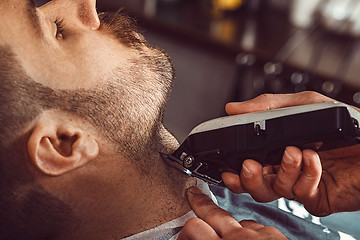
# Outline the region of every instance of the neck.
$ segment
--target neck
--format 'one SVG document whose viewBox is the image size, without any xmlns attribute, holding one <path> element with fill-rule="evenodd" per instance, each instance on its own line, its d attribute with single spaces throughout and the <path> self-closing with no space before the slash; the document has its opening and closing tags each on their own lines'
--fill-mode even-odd
<svg viewBox="0 0 360 240">
<path fill-rule="evenodd" d="M 74 207 L 82 210 L 76 214 L 81 217 L 80 223 L 74 231 L 63 239 L 74 239 L 74 232 L 76 232 L 76 239 L 118 239 L 132 235 L 155 227 L 172 220 L 185 214 L 191 209 L 185 196 L 185 192 L 187 188 L 196 184 L 196 181 L 178 170 L 167 165 L 161 158 L 158 151 L 171 152 L 177 147 L 177 143 L 165 130 L 160 140 L 159 140 L 161 147 L 149 155 L 146 161 L 152 163 L 152 167 L 145 173 L 136 166 L 130 161 L 120 160 L 122 164 L 121 168 L 126 170 L 120 175 L 114 171 L 106 176 L 119 176 L 109 179 L 101 179 L 104 181 L 103 186 L 100 187 L 101 191 L 94 196 L 89 196 L 89 192 L 86 192 L 87 195 L 86 204 L 82 201 L 81 206 Z M 116 169 L 119 162 L 118 158 L 113 166 L 106 166 L 110 169 Z"/>
<path fill-rule="evenodd" d="M 185 192 L 187 188 L 196 184 L 196 180 L 190 178 L 183 173 L 167 165 L 164 161 L 157 156 L 152 161 L 160 163 L 156 168 L 159 169 L 156 173 L 152 173 L 148 176 L 143 178 L 134 189 L 139 189 L 132 194 L 132 204 L 134 208 L 124 214 L 127 218 L 123 224 L 122 237 L 129 236 L 157 226 L 172 220 L 185 214 L 191 210 L 191 209 L 185 196 Z"/>
</svg>

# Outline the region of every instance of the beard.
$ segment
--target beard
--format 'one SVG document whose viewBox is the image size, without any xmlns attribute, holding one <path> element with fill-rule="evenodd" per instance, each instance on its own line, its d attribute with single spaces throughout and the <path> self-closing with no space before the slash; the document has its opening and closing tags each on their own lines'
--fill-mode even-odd
<svg viewBox="0 0 360 240">
<path fill-rule="evenodd" d="M 118 68 L 104 82 L 110 83 L 105 86 L 99 86 L 99 90 L 87 92 L 83 92 L 78 99 L 71 100 L 78 103 L 75 111 L 92 122 L 105 137 L 115 143 L 118 152 L 132 160 L 140 160 L 148 157 L 151 153 L 158 152 L 162 146 L 159 146 L 161 136 L 162 124 L 166 103 L 172 88 L 174 75 L 171 62 L 167 56 L 161 51 L 149 48 L 147 52 L 140 52 L 138 57 L 130 61 L 126 68 Z"/>
<path fill-rule="evenodd" d="M 119 43 L 129 47 L 136 53 L 136 57 L 132 59 L 124 66 L 120 66 L 99 82 L 107 82 L 105 86 L 98 85 L 97 90 L 83 91 L 78 94 L 72 94 L 68 92 L 65 95 L 72 97 L 67 102 L 77 104 L 67 109 L 72 112 L 76 112 L 91 122 L 108 139 L 116 144 L 117 151 L 131 160 L 137 160 L 136 163 L 142 163 L 141 159 L 147 159 L 150 155 L 158 152 L 164 150 L 163 139 L 164 128 L 162 123 L 166 104 L 172 88 L 175 74 L 173 65 L 169 56 L 161 49 L 148 45 L 144 38 L 138 32 L 132 19 L 119 13 L 106 13 L 100 14 L 100 22 Z"/>
</svg>

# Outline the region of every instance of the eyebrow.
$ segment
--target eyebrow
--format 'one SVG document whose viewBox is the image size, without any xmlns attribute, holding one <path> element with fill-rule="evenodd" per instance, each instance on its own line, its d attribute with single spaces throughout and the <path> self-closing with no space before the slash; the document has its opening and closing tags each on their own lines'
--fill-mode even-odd
<svg viewBox="0 0 360 240">
<path fill-rule="evenodd" d="M 40 23 L 38 15 L 35 4 L 35 0 L 27 0 L 26 5 L 26 11 L 31 22 L 32 22 L 32 26 L 33 26 L 35 31 L 39 34 L 41 33 Z"/>
</svg>

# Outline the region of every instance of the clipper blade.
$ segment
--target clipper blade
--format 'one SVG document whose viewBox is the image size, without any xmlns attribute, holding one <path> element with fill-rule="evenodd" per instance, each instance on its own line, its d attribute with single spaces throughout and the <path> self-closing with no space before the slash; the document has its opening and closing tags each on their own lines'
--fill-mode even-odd
<svg viewBox="0 0 360 240">
<path fill-rule="evenodd" d="M 191 175 L 192 174 L 190 170 L 186 169 L 182 164 L 182 162 L 181 160 L 176 158 L 172 155 L 171 154 L 167 154 L 160 152 L 159 153 L 160 155 L 165 162 L 175 168 L 187 174 L 187 175 Z"/>
</svg>

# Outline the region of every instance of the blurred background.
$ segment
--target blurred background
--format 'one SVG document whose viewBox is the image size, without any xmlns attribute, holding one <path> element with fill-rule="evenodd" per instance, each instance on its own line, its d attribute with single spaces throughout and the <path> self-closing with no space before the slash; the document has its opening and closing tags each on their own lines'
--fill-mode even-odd
<svg viewBox="0 0 360 240">
<path fill-rule="evenodd" d="M 136 19 L 146 38 L 150 43 L 166 50 L 173 60 L 176 70 L 177 80 L 166 110 L 165 124 L 181 143 L 197 124 L 209 119 L 226 115 L 224 108 L 228 101 L 243 101 L 254 97 L 262 93 L 290 93 L 308 90 L 313 90 L 355 106 L 360 106 L 360 0 L 97 0 L 98 11 L 116 11 L 121 9 Z M 359 215 L 345 214 L 338 218 L 336 214 L 321 221 L 336 229 L 341 221 L 341 231 L 354 233 L 360 240 Z M 37 0 L 38 7 L 48 1 Z"/>
</svg>

